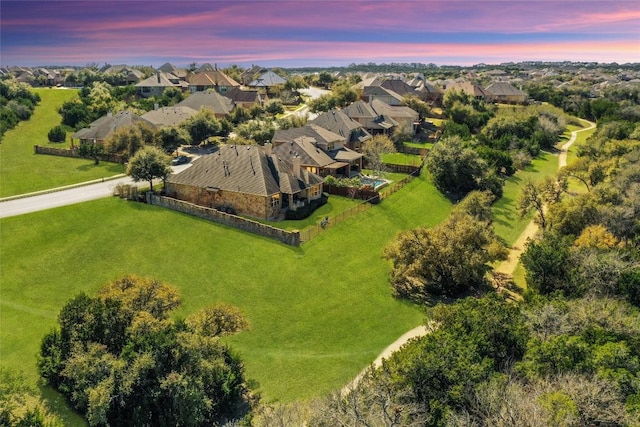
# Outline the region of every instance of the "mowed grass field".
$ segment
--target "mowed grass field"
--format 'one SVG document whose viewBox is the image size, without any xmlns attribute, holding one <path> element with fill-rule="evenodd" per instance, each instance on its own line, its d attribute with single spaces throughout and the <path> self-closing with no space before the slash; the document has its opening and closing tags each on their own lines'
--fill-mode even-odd
<svg viewBox="0 0 640 427">
<path fill-rule="evenodd" d="M 4 197 L 48 189 L 61 186 L 83 182 L 124 173 L 124 167 L 118 164 L 102 163 L 96 166 L 92 160 L 34 154 L 33 145 L 64 147 L 68 147 L 68 143 L 53 144 L 48 141 L 47 135 L 50 129 L 61 122 L 61 117 L 57 111 L 63 103 L 78 97 L 77 90 L 53 89 L 33 89 L 42 99 L 29 120 L 21 123 L 15 128 L 6 133 L 0 145 L 0 197 Z"/>
<path fill-rule="evenodd" d="M 136 274 L 166 281 L 179 289 L 184 302 L 176 315 L 183 316 L 215 302 L 231 303 L 241 308 L 251 324 L 251 329 L 228 340 L 246 362 L 247 377 L 256 381 L 265 400 L 289 401 L 317 396 L 345 385 L 384 348 L 405 332 L 423 322 L 423 314 L 418 307 L 393 299 L 388 281 L 390 264 L 382 258 L 382 251 L 399 231 L 422 225 L 433 225 L 444 219 L 450 211 L 450 203 L 437 192 L 426 178 L 421 177 L 376 207 L 336 226 L 299 248 L 289 247 L 270 240 L 160 208 L 111 198 L 0 220 L 0 238 L 2 292 L 0 316 L 0 360 L 3 366 L 24 370 L 30 379 L 37 380 L 36 357 L 42 336 L 55 326 L 57 313 L 67 300 L 81 292 L 94 295 L 102 285 L 124 274 Z"/>
</svg>

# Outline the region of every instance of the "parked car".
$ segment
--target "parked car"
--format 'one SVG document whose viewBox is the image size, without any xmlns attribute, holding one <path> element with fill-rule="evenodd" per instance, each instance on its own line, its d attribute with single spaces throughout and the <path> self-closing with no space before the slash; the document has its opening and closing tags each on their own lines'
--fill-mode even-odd
<svg viewBox="0 0 640 427">
<path fill-rule="evenodd" d="M 189 163 L 191 159 L 190 157 L 182 155 L 175 157 L 172 161 L 172 165 L 179 165 Z"/>
</svg>

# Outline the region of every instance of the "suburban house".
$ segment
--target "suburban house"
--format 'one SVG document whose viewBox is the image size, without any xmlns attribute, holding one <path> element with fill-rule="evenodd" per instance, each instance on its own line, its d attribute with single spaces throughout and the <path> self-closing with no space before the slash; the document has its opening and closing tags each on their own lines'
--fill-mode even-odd
<svg viewBox="0 0 640 427">
<path fill-rule="evenodd" d="M 411 86 L 418 95 L 418 98 L 426 102 L 432 103 L 436 105 L 442 105 L 443 93 L 435 84 L 426 79 L 422 73 L 419 73 L 410 79 L 405 81 L 407 85 Z"/>
<path fill-rule="evenodd" d="M 267 96 L 264 94 L 261 95 L 258 90 L 243 90 L 237 87 L 233 87 L 222 95 L 230 99 L 234 102 L 236 106 L 240 106 L 245 108 L 250 109 L 256 106 L 262 107 L 266 101 Z"/>
<path fill-rule="evenodd" d="M 528 98 L 528 94 L 518 89 L 506 82 L 493 82 L 484 89 L 490 94 L 492 102 L 515 104 L 523 104 Z"/>
<path fill-rule="evenodd" d="M 147 98 L 153 96 L 162 96 L 165 89 L 171 87 L 176 88 L 184 92 L 188 87 L 187 83 L 181 80 L 176 76 L 170 73 L 165 73 L 158 70 L 154 75 L 139 82 L 135 85 L 137 93 L 141 96 Z"/>
<path fill-rule="evenodd" d="M 316 125 L 328 130 L 343 137 L 345 141 L 344 144 L 349 148 L 356 151 L 360 151 L 362 143 L 372 138 L 372 135 L 359 123 L 340 110 L 333 109 L 327 112 L 322 113 L 309 123 Z"/>
<path fill-rule="evenodd" d="M 416 129 L 419 124 L 419 114 L 408 106 L 392 106 L 378 99 L 373 99 L 371 102 L 357 101 L 344 108 L 342 111 L 349 117 L 363 126 L 371 134 L 382 134 L 390 135 L 397 130 L 404 133 L 415 133 Z"/>
<path fill-rule="evenodd" d="M 71 137 L 71 141 L 73 146 L 73 140 L 78 140 L 80 144 L 89 143 L 94 143 L 103 144 L 106 139 L 116 130 L 124 127 L 131 126 L 139 122 L 146 123 L 151 126 L 156 127 L 153 123 L 135 114 L 128 111 L 122 111 L 115 114 L 110 113 L 98 119 L 90 124 L 88 128 L 84 128 L 74 133 Z"/>
<path fill-rule="evenodd" d="M 174 75 L 180 79 L 181 80 L 186 81 L 186 78 L 188 74 L 187 70 L 183 68 L 178 68 L 176 67 L 172 64 L 168 62 L 164 64 L 157 68 L 157 71 L 160 71 L 166 73 L 170 73 Z"/>
<path fill-rule="evenodd" d="M 374 99 L 370 104 L 375 112 L 382 117 L 389 117 L 398 124 L 397 127 L 400 132 L 414 134 L 419 124 L 419 114 L 414 110 L 406 106 L 392 106 L 378 99 Z"/>
<path fill-rule="evenodd" d="M 139 70 L 123 64 L 121 65 L 115 65 L 101 68 L 101 72 L 106 75 L 112 75 L 114 78 L 113 84 L 120 85 L 130 85 L 135 84 L 141 81 L 144 77 L 144 73 Z"/>
<path fill-rule="evenodd" d="M 195 92 L 182 101 L 176 104 L 177 107 L 188 107 L 197 111 L 203 108 L 207 108 L 213 112 L 216 117 L 221 118 L 227 117 L 231 111 L 235 108 L 234 102 L 228 98 L 214 91 L 210 91 L 206 92 Z"/>
<path fill-rule="evenodd" d="M 192 93 L 206 91 L 211 89 L 222 94 L 233 88 L 241 86 L 240 84 L 225 74 L 216 68 L 205 71 L 199 71 L 189 76 L 188 79 L 189 91 Z"/>
<path fill-rule="evenodd" d="M 240 76 L 242 84 L 246 86 L 257 78 L 259 75 L 268 71 L 266 68 L 256 65 L 252 65 L 251 67 L 243 71 Z"/>
<path fill-rule="evenodd" d="M 186 201 L 197 205 L 224 210 L 231 209 L 238 214 L 268 220 L 280 219 L 284 211 L 288 209 L 294 210 L 310 202 L 321 197 L 323 188 L 322 178 L 300 167 L 299 159 L 291 164 L 270 151 L 271 146 L 241 145 L 222 146 L 217 152 L 194 160 L 192 166 L 177 174 L 171 175 L 166 182 L 165 189 L 167 196 Z"/>
<path fill-rule="evenodd" d="M 362 161 L 363 155 L 346 147 L 346 137 L 332 132 L 314 124 L 309 124 L 302 127 L 276 131 L 272 140 L 273 144 L 273 152 L 282 158 L 291 162 L 295 159 L 300 159 L 302 167 L 311 172 L 324 177 L 328 175 L 339 177 L 349 177 L 353 174 L 357 174 L 362 168 Z"/>
<path fill-rule="evenodd" d="M 479 85 L 466 81 L 462 82 L 457 82 L 450 84 L 446 85 L 446 92 L 454 90 L 458 92 L 462 92 L 467 94 L 478 100 L 489 101 L 491 100 L 491 94 Z"/>
<path fill-rule="evenodd" d="M 141 117 L 159 127 L 175 126 L 179 125 L 197 113 L 197 110 L 191 108 L 186 106 L 172 106 L 170 107 L 161 107 L 143 114 Z"/>
<path fill-rule="evenodd" d="M 363 90 L 361 97 L 362 100 L 370 102 L 374 100 L 380 100 L 390 105 L 399 106 L 403 104 L 403 96 L 391 90 L 381 86 L 366 86 Z"/>
<path fill-rule="evenodd" d="M 372 105 L 364 101 L 360 100 L 353 103 L 346 107 L 342 110 L 346 115 L 363 126 L 363 128 L 373 135 L 380 134 L 384 134 L 388 135 L 392 133 L 394 128 L 398 126 L 398 122 L 387 116 L 387 117 L 380 115 L 373 109 Z"/>
<path fill-rule="evenodd" d="M 255 88 L 263 88 L 267 89 L 273 86 L 280 85 L 284 85 L 286 82 L 286 80 L 277 74 L 272 71 L 268 70 L 256 76 L 253 81 L 249 82 L 247 86 Z"/>
</svg>

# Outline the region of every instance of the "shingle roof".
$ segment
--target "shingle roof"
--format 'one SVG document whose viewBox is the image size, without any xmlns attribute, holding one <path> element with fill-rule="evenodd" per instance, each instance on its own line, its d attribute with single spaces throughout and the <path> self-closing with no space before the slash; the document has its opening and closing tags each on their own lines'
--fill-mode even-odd
<svg viewBox="0 0 640 427">
<path fill-rule="evenodd" d="M 280 157 L 290 160 L 295 157 L 299 157 L 301 160 L 301 164 L 306 165 L 320 167 L 325 167 L 335 162 L 330 156 L 318 147 L 316 145 L 316 140 L 311 137 L 303 135 L 293 139 L 288 142 L 274 146 L 273 152 Z"/>
<path fill-rule="evenodd" d="M 394 92 L 402 97 L 406 95 L 415 95 L 415 91 L 413 87 L 401 80 L 397 79 L 388 79 L 382 82 L 381 87 L 385 88 Z"/>
<path fill-rule="evenodd" d="M 419 116 L 417 112 L 409 107 L 405 106 L 391 106 L 384 102 L 380 100 L 374 99 L 370 104 L 374 111 L 379 115 L 384 116 L 382 115 L 397 118 L 401 117 L 410 118 L 417 120 Z"/>
<path fill-rule="evenodd" d="M 274 155 L 268 156 L 263 147 L 251 145 L 232 145 L 221 147 L 216 153 L 204 156 L 194 160 L 192 166 L 177 174 L 171 175 L 168 180 L 169 183 L 188 185 L 204 188 L 214 188 L 222 190 L 265 196 L 269 196 L 280 193 L 293 194 L 310 185 L 322 182 L 321 178 L 305 171 L 298 180 L 294 175 L 291 165 Z"/>
<path fill-rule="evenodd" d="M 310 123 L 319 126 L 344 137 L 348 141 L 354 142 L 359 141 L 361 142 L 371 138 L 371 135 L 365 130 L 361 124 L 355 121 L 342 111 L 333 109 L 328 112 L 322 113 Z"/>
<path fill-rule="evenodd" d="M 159 126 L 171 126 L 178 125 L 197 113 L 197 110 L 186 106 L 173 106 L 171 107 L 164 107 L 150 111 L 141 116 L 143 118 Z"/>
<path fill-rule="evenodd" d="M 283 130 L 276 130 L 272 139 L 273 143 L 278 143 L 289 142 L 294 139 L 301 136 L 307 136 L 313 138 L 318 143 L 322 145 L 329 145 L 337 143 L 341 144 L 347 141 L 347 137 L 335 133 L 322 127 L 313 124 L 309 124 L 302 127 Z"/>
<path fill-rule="evenodd" d="M 359 118 L 368 118 L 373 119 L 378 116 L 369 104 L 361 100 L 360 100 L 353 103 L 346 107 L 342 110 L 352 119 Z"/>
<path fill-rule="evenodd" d="M 269 70 L 255 78 L 255 79 L 247 85 L 253 87 L 269 87 L 281 84 L 285 84 L 286 80 L 272 71 Z"/>
<path fill-rule="evenodd" d="M 506 82 L 495 82 L 490 84 L 490 85 L 486 87 L 486 91 L 487 91 L 494 95 L 501 96 L 527 96 L 526 93 L 516 88 L 510 84 Z"/>
<path fill-rule="evenodd" d="M 179 81 L 178 77 L 170 73 L 156 72 L 155 74 L 139 82 L 134 86 L 139 87 L 185 87 L 185 82 Z"/>
<path fill-rule="evenodd" d="M 74 133 L 72 137 L 78 139 L 89 139 L 104 140 L 114 131 L 123 127 L 132 125 L 138 122 L 146 123 L 152 126 L 156 126 L 153 123 L 137 115 L 127 111 L 123 111 L 112 115 L 109 114 L 98 119 L 90 124 L 88 128 L 84 128 Z"/>
<path fill-rule="evenodd" d="M 211 70 L 202 72 L 198 72 L 194 74 L 189 77 L 189 84 L 192 86 L 216 86 L 235 87 L 240 86 L 240 84 L 219 70 L 215 69 L 216 70 Z"/>
<path fill-rule="evenodd" d="M 189 107 L 197 111 L 204 107 L 208 108 L 218 115 L 226 115 L 230 113 L 235 106 L 233 101 L 213 91 L 209 92 L 195 92 L 179 103 L 175 105 L 179 107 Z"/>
<path fill-rule="evenodd" d="M 260 93 L 256 90 L 243 90 L 237 87 L 235 87 L 222 94 L 236 103 L 253 103 L 260 104 Z"/>
<path fill-rule="evenodd" d="M 362 98 L 365 99 L 370 99 L 377 96 L 383 96 L 390 97 L 394 99 L 400 104 L 403 100 L 403 96 L 391 90 L 381 86 L 368 86 L 363 89 Z"/>
</svg>

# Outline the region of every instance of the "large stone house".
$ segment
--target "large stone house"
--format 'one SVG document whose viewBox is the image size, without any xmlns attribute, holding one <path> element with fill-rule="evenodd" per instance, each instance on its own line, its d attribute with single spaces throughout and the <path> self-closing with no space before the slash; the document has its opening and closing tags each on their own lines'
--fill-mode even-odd
<svg viewBox="0 0 640 427">
<path fill-rule="evenodd" d="M 268 220 L 281 218 L 284 211 L 288 209 L 295 210 L 322 196 L 323 179 L 301 167 L 299 158 L 291 164 L 270 151 L 270 146 L 263 147 L 254 145 L 231 145 L 222 147 L 216 152 L 194 160 L 192 166 L 177 174 L 171 175 L 166 182 L 165 189 L 167 196 L 186 201 L 198 205 L 217 209 L 232 210 L 238 214 Z"/>
</svg>

